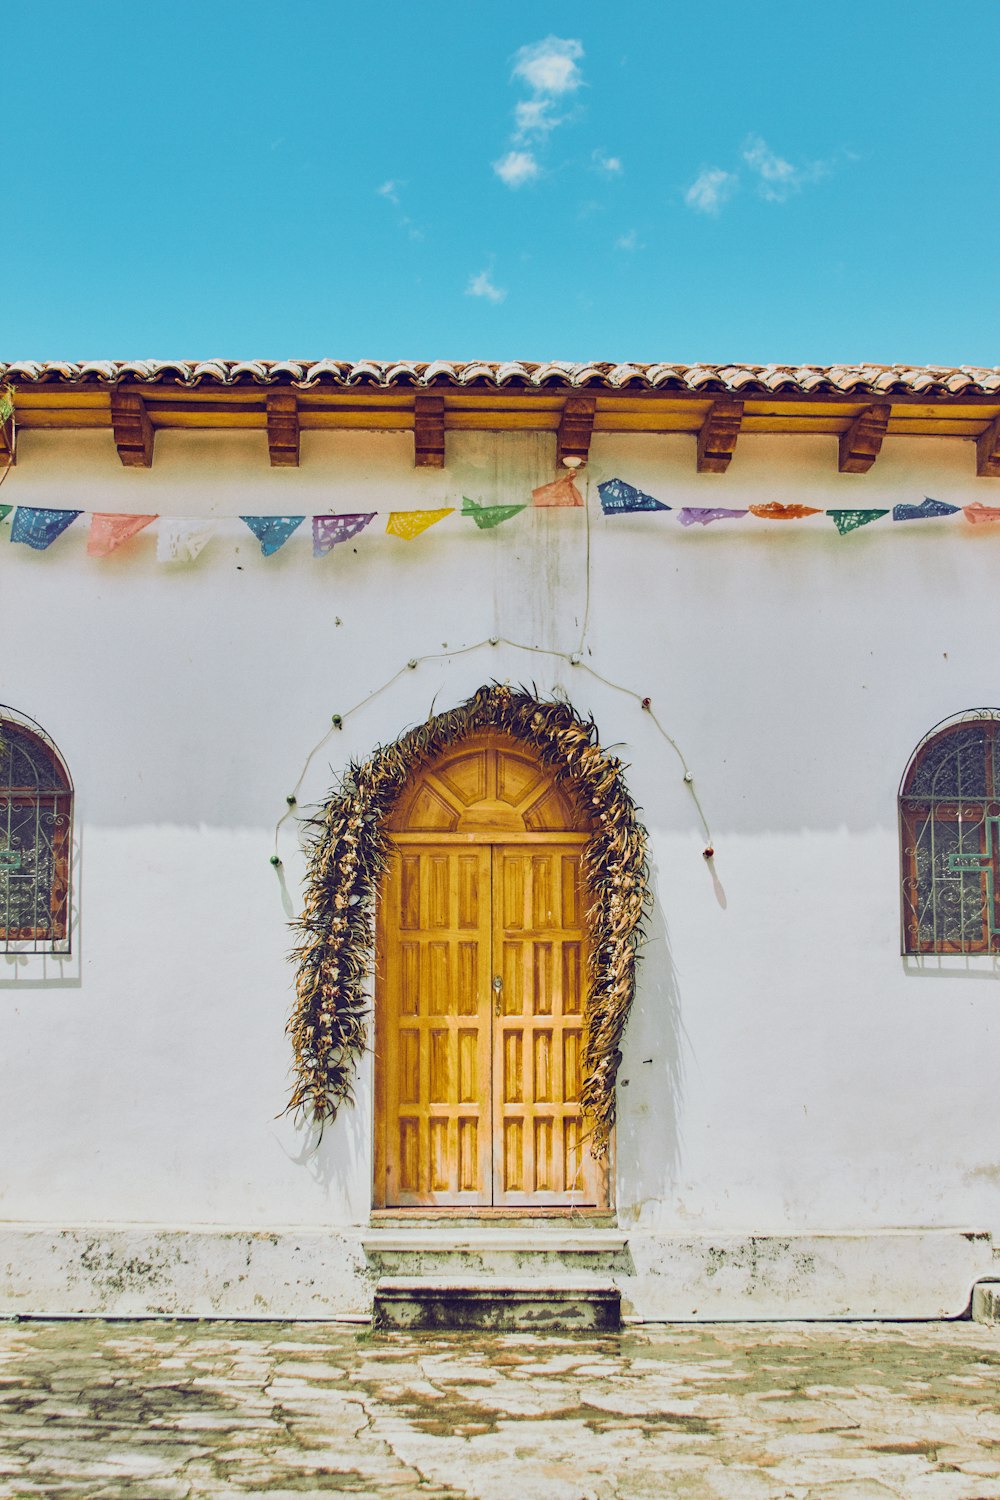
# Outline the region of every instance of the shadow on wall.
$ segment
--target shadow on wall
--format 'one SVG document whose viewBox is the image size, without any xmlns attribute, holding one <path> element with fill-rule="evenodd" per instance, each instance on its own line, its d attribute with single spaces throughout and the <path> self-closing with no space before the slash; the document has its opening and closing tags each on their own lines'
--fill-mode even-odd
<svg viewBox="0 0 1000 1500">
<path fill-rule="evenodd" d="M 655 866 L 650 869 L 652 903 L 645 941 L 640 949 L 636 991 L 623 1044 L 623 1060 L 618 1079 L 618 1121 L 616 1136 L 619 1217 L 625 1222 L 649 1218 L 663 1202 L 669 1204 L 678 1180 L 681 1152 L 680 1121 L 684 1082 L 684 1034 L 679 987 L 664 913 L 658 897 Z"/>
</svg>

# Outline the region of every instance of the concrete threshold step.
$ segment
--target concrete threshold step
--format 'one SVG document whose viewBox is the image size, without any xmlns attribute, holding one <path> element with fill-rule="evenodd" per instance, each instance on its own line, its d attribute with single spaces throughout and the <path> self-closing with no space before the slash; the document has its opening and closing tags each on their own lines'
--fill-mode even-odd
<svg viewBox="0 0 1000 1500">
<path fill-rule="evenodd" d="M 470 1250 L 560 1254 L 564 1253 L 585 1254 L 620 1252 L 627 1247 L 627 1235 L 615 1229 L 569 1229 L 557 1226 L 543 1228 L 478 1226 L 402 1227 L 369 1228 L 361 1238 L 366 1253 L 408 1253 L 431 1252 L 460 1253 Z"/>
<path fill-rule="evenodd" d="M 375 1328 L 505 1331 L 520 1330 L 579 1331 L 598 1332 L 618 1329 L 621 1324 L 620 1291 L 613 1282 L 579 1276 L 505 1278 L 447 1275 L 414 1277 L 382 1277 L 375 1288 L 373 1321 Z"/>
</svg>

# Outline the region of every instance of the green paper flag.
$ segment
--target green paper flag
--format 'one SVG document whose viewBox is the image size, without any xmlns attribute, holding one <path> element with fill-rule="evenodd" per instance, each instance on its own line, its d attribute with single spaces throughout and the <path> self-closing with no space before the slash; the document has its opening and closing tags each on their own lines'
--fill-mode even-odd
<svg viewBox="0 0 1000 1500">
<path fill-rule="evenodd" d="M 13 505 L 0 505 L 0 523 L 7 519 L 13 509 Z"/>
<path fill-rule="evenodd" d="M 501 505 L 483 506 L 467 497 L 463 497 L 463 506 L 461 514 L 465 517 L 471 517 L 480 529 L 491 529 L 508 520 L 527 507 L 523 504 L 515 505 Z"/>
<path fill-rule="evenodd" d="M 842 535 L 885 516 L 889 513 L 887 509 L 835 509 L 826 511 L 836 525 L 838 532 Z"/>
</svg>

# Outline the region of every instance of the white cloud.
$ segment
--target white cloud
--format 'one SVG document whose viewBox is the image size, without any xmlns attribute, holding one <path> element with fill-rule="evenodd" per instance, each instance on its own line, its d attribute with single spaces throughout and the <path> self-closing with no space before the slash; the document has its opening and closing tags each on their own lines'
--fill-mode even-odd
<svg viewBox="0 0 1000 1500">
<path fill-rule="evenodd" d="M 614 243 L 614 248 L 623 251 L 633 251 L 640 248 L 636 231 L 633 229 L 617 237 Z"/>
<path fill-rule="evenodd" d="M 748 168 L 756 175 L 758 192 L 765 201 L 779 203 L 784 202 L 805 185 L 817 181 L 825 175 L 829 169 L 825 163 L 817 162 L 798 167 L 774 153 L 760 136 L 752 135 L 744 143 L 742 157 Z"/>
<path fill-rule="evenodd" d="M 556 97 L 576 90 L 583 82 L 578 64 L 585 52 L 579 40 L 559 38 L 551 35 L 541 41 L 521 47 L 516 54 L 512 77 L 522 79 L 536 95 Z"/>
<path fill-rule="evenodd" d="M 596 168 L 610 176 L 616 176 L 621 174 L 623 170 L 623 164 L 619 157 L 606 154 L 602 149 L 595 149 L 592 155 L 592 160 Z"/>
<path fill-rule="evenodd" d="M 493 171 L 509 188 L 517 188 L 540 176 L 540 169 L 533 152 L 524 150 L 511 150 L 504 157 L 493 163 Z"/>
<path fill-rule="evenodd" d="M 685 193 L 684 201 L 690 207 L 705 214 L 717 214 L 723 205 L 732 195 L 738 184 L 738 177 L 734 174 L 717 167 L 705 167 Z"/>
<path fill-rule="evenodd" d="M 495 304 L 502 302 L 507 294 L 506 289 L 498 288 L 493 282 L 488 271 L 484 270 L 470 278 L 465 294 L 469 296 L 482 297 Z"/>
<path fill-rule="evenodd" d="M 402 185 L 395 180 L 389 179 L 376 189 L 377 195 L 385 197 L 389 202 L 398 206 L 399 200 L 397 189 Z"/>
<path fill-rule="evenodd" d="M 533 134 L 545 135 L 562 123 L 562 117 L 552 115 L 552 101 L 547 98 L 533 98 L 535 99 L 518 101 L 515 107 L 515 122 L 517 129 L 517 138 L 523 139 Z"/>
</svg>

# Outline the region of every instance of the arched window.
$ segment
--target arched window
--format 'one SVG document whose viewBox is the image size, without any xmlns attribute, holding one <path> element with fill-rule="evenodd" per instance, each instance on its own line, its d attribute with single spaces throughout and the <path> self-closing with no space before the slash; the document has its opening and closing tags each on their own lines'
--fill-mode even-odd
<svg viewBox="0 0 1000 1500">
<path fill-rule="evenodd" d="M 73 789 L 70 777 L 54 744 L 37 724 L 11 709 L 0 706 L 0 949 L 5 951 L 69 953 L 70 943 L 69 912 Z"/>
<path fill-rule="evenodd" d="M 977 709 L 962 714 L 936 727 L 917 747 L 904 774 L 899 797 L 902 862 L 902 944 L 904 953 L 974 954 L 1000 952 L 1000 709 Z"/>
</svg>

